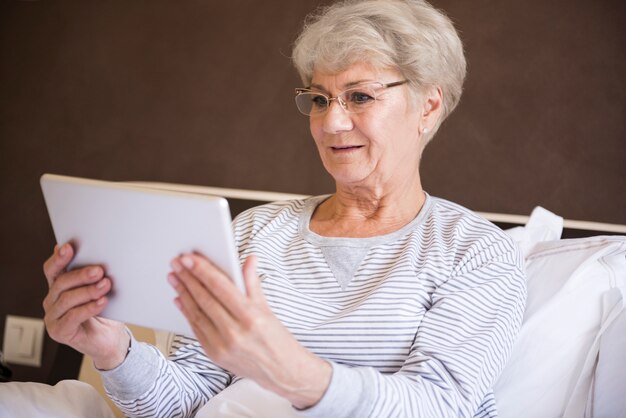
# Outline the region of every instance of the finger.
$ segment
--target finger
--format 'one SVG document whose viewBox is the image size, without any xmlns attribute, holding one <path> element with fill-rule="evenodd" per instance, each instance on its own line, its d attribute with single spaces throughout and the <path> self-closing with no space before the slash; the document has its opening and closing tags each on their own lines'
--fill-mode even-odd
<svg viewBox="0 0 626 418">
<path fill-rule="evenodd" d="M 111 289 L 111 282 L 109 278 L 104 278 L 96 283 L 91 285 L 74 288 L 61 293 L 56 300 L 52 301 L 52 297 L 44 299 L 44 308 L 47 316 L 52 320 L 60 318 L 73 309 L 92 302 L 95 302 L 103 298 Z"/>
<path fill-rule="evenodd" d="M 200 312 L 210 320 L 221 333 L 227 334 L 229 329 L 234 329 L 238 328 L 236 322 L 227 308 L 223 304 L 223 302 L 216 298 L 199 280 L 190 270 L 182 269 L 176 274 L 176 278 L 180 281 L 180 286 L 175 288 L 180 296 L 186 296 L 180 300 L 193 311 L 197 308 Z"/>
<path fill-rule="evenodd" d="M 207 318 L 198 317 L 195 321 L 188 318 L 193 317 L 193 313 L 189 311 L 189 307 L 182 301 L 181 297 L 176 297 L 175 302 L 178 308 L 188 320 L 194 336 L 200 343 L 208 357 L 215 361 L 216 357 L 214 351 L 217 342 L 219 342 L 219 334 L 211 321 Z"/>
<path fill-rule="evenodd" d="M 108 298 L 102 297 L 96 300 L 76 307 L 68 311 L 60 317 L 52 319 L 47 314 L 44 318 L 49 335 L 56 341 L 64 343 L 69 343 L 78 330 L 86 321 L 99 315 L 106 307 L 108 303 Z"/>
<path fill-rule="evenodd" d="M 183 314 L 186 317 L 198 339 L 202 337 L 207 338 L 210 342 L 211 338 L 209 336 L 217 334 L 217 329 L 212 321 L 202 311 L 191 294 L 180 280 L 174 273 L 170 273 L 168 279 L 174 286 L 179 296 L 174 300 L 178 308 Z"/>
<path fill-rule="evenodd" d="M 227 364 L 223 363 L 229 355 L 233 355 L 233 348 L 237 347 L 240 340 L 239 334 L 233 331 L 233 328 L 229 328 L 225 334 L 213 321 L 204 314 L 189 292 L 185 291 L 174 300 L 176 304 L 188 321 L 195 336 L 201 344 L 207 355 L 221 367 L 228 368 Z"/>
<path fill-rule="evenodd" d="M 74 252 L 73 248 L 68 242 L 60 246 L 56 245 L 53 253 L 44 263 L 43 268 L 49 287 L 53 282 L 66 268 L 74 256 Z"/>
<path fill-rule="evenodd" d="M 255 255 L 250 255 L 245 261 L 243 267 L 243 273 L 246 290 L 246 293 L 251 300 L 265 302 L 265 297 L 261 286 L 261 282 L 256 272 L 258 259 Z"/>
<path fill-rule="evenodd" d="M 200 281 L 205 288 L 236 318 L 241 317 L 247 313 L 246 305 L 246 296 L 239 290 L 231 279 L 226 274 L 210 261 L 204 257 L 196 254 L 187 254 L 178 258 L 179 266 L 185 266 L 181 271 L 187 270 Z"/>
<path fill-rule="evenodd" d="M 55 303 L 62 293 L 72 289 L 97 283 L 99 281 L 104 278 L 104 271 L 102 267 L 98 266 L 89 266 L 78 269 L 62 274 L 55 279 L 50 288 L 48 294 L 49 303 Z"/>
</svg>

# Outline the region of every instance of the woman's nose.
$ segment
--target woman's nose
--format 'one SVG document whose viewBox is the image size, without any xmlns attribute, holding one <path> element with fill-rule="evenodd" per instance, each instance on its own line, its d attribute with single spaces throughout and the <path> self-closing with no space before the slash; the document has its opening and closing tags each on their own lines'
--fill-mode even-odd
<svg viewBox="0 0 626 418">
<path fill-rule="evenodd" d="M 343 131 L 350 131 L 353 127 L 353 122 L 351 116 L 343 107 L 339 102 L 339 100 L 334 100 L 329 103 L 329 108 L 323 116 L 323 127 L 325 132 L 333 134 Z"/>
</svg>

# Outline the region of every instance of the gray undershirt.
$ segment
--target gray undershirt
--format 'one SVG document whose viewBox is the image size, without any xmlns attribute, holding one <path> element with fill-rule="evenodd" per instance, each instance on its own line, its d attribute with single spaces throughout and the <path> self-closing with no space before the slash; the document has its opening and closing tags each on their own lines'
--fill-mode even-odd
<svg viewBox="0 0 626 418">
<path fill-rule="evenodd" d="M 315 210 L 324 200 L 328 199 L 330 195 L 310 199 L 302 211 L 299 224 L 299 231 L 303 239 L 319 247 L 322 252 L 327 263 L 342 290 L 346 290 L 353 279 L 366 255 L 372 247 L 397 240 L 401 236 L 407 233 L 415 227 L 418 222 L 419 215 L 412 221 L 398 230 L 388 234 L 366 238 L 327 237 L 319 235 L 310 230 L 310 220 Z M 430 204 L 427 193 L 424 207 Z"/>
<path fill-rule="evenodd" d="M 342 289 L 345 290 L 352 280 L 365 255 L 369 251 L 369 247 L 361 248 L 334 246 L 327 246 L 321 248 L 324 257 L 332 272 Z"/>
</svg>

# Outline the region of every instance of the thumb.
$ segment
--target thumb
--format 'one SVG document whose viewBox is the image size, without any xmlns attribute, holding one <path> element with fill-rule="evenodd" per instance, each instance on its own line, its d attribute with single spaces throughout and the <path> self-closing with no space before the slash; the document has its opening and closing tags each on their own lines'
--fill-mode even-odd
<svg viewBox="0 0 626 418">
<path fill-rule="evenodd" d="M 247 296 L 254 300 L 258 300 L 264 298 L 264 295 L 261 286 L 261 282 L 256 272 L 258 259 L 255 255 L 250 255 L 245 261 L 243 267 L 243 274 Z"/>
</svg>

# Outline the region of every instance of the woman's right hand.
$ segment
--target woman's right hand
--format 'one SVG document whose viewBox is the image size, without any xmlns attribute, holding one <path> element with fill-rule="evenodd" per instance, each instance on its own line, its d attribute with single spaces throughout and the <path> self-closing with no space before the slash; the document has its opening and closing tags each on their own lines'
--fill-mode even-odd
<svg viewBox="0 0 626 418">
<path fill-rule="evenodd" d="M 56 247 L 52 255 L 44 264 L 44 271 L 50 289 L 42 304 L 45 312 L 44 320 L 48 333 L 53 340 L 67 345 L 84 354 L 91 356 L 96 367 L 103 370 L 107 370 L 117 367 L 125 358 L 131 340 L 123 323 L 98 317 L 107 305 L 107 293 L 111 290 L 112 284 L 111 280 L 105 277 L 103 267 L 94 265 L 67 271 L 66 268 L 74 256 L 74 248 L 68 243 Z"/>
</svg>

